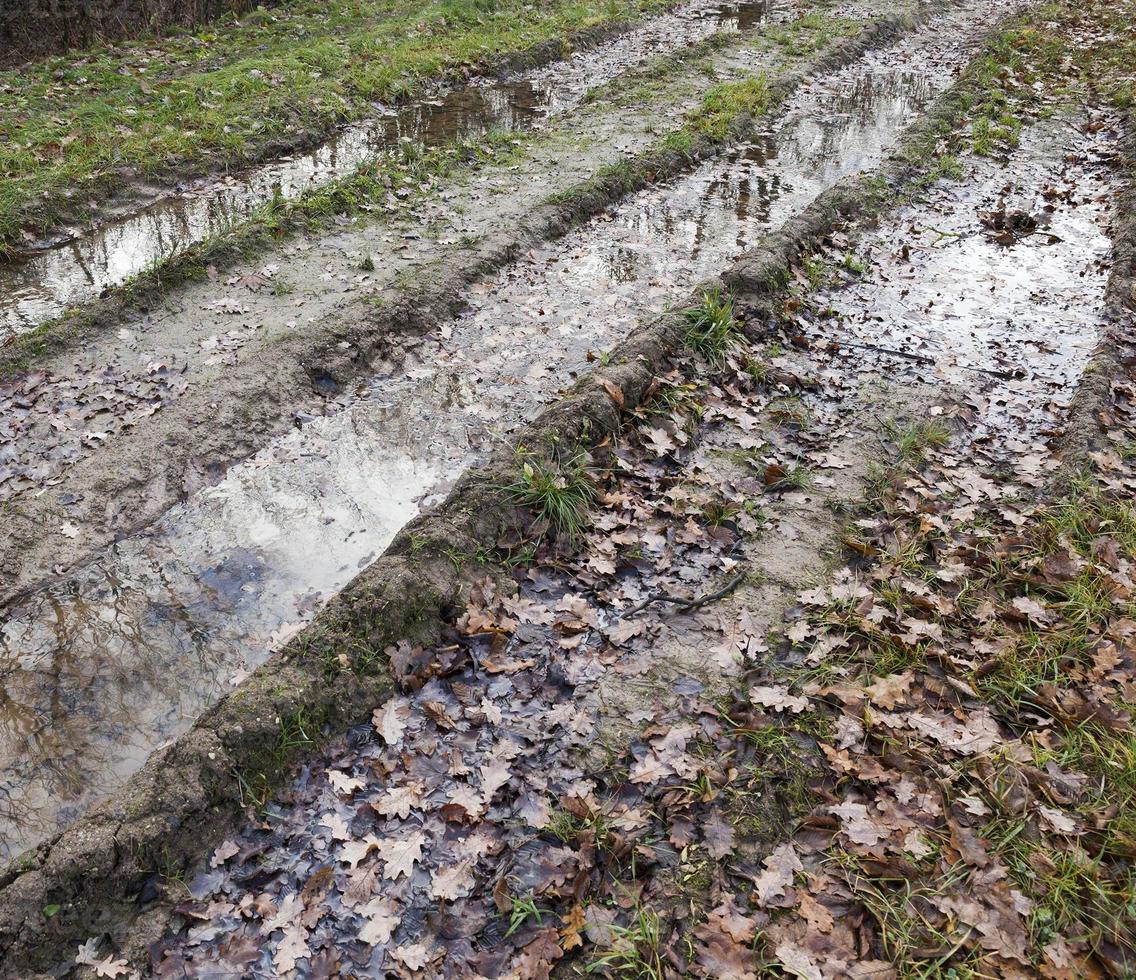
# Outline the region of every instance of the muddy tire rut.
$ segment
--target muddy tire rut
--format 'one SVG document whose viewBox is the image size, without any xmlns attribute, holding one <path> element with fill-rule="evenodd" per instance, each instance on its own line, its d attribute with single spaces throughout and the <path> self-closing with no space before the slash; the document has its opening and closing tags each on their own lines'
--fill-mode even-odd
<svg viewBox="0 0 1136 980">
<path fill-rule="evenodd" d="M 716 373 L 704 364 L 661 374 L 618 436 L 602 439 L 590 462 L 603 474 L 593 530 L 505 584 L 484 580 L 434 651 L 407 645 L 391 652 L 392 670 L 404 690 L 303 773 L 267 815 L 224 843 L 190 888 L 187 920 L 154 952 L 154 969 L 206 971 L 242 961 L 285 972 L 307 962 L 344 970 L 500 975 L 541 968 L 566 976 L 583 972 L 576 946 L 594 946 L 600 964 L 626 962 L 621 930 L 647 906 L 693 940 L 695 975 L 722 976 L 723 964 L 750 962 L 749 937 L 799 900 L 789 889 L 816 830 L 783 843 L 801 813 L 800 782 L 822 768 L 816 733 L 788 740 L 799 769 L 757 757 L 767 775 L 747 790 L 728 824 L 721 813 L 738 773 L 726 774 L 720 758 L 746 758 L 742 747 L 718 705 L 742 676 L 761 677 L 769 660 L 814 667 L 838 658 L 849 638 L 818 632 L 811 607 L 862 600 L 871 593 L 834 555 L 848 521 L 840 513 L 872 485 L 871 463 L 891 457 L 910 463 L 912 433 L 922 433 L 921 453 L 956 439 L 973 462 L 952 487 L 962 512 L 990 499 L 1018 519 L 1024 490 L 1045 488 L 1069 447 L 1053 435 L 1070 420 L 1068 403 L 1045 402 L 1020 381 L 1071 391 L 1104 333 L 1106 267 L 1095 237 L 1105 234 L 1116 130 L 1080 119 L 1037 124 L 1005 162 L 968 161 L 965 173 L 872 228 L 843 227 L 795 265 L 801 286 L 771 326 L 763 297 L 739 295 L 749 344 L 735 349 Z M 979 398 L 953 371 L 980 367 L 957 340 L 918 348 L 934 370 L 908 358 L 880 363 L 871 349 L 836 346 L 831 329 L 805 336 L 822 311 L 847 327 L 902 275 L 910 256 L 895 239 L 933 220 L 940 234 L 952 228 L 951 214 L 974 227 L 954 231 L 956 248 L 925 260 L 971 270 L 967 288 L 1001 278 L 997 250 L 979 264 L 970 250 L 1020 249 L 1018 263 L 1045 262 L 1047 291 L 1031 292 L 1016 343 L 1054 336 L 1046 305 L 1062 288 L 1082 289 L 1101 321 L 1081 325 L 1083 345 L 1060 370 L 1039 359 L 1027 375 L 986 373 Z M 843 976 L 846 928 L 813 929 L 818 911 L 781 918 L 759 960 L 794 972 L 811 963 L 818 976 Z M 1009 183 L 1024 204 L 1049 200 L 1049 239 L 999 241 L 982 217 Z M 1003 282 L 985 312 L 967 319 L 986 358 L 1005 356 L 996 339 L 1022 293 Z M 982 897 L 1005 925 L 987 964 L 1030 962 L 1024 934 L 996 888 Z M 774 717 L 816 710 L 807 697 L 768 681 L 751 686 L 742 701 Z M 856 841 L 859 803 L 833 808 Z M 273 871 L 247 888 L 240 879 L 252 861 Z M 896 344 L 888 323 L 867 319 L 878 342 Z M 990 475 L 1013 462 L 1017 483 L 998 486 Z M 702 904 L 702 921 L 683 921 L 688 894 Z M 866 271 L 843 261 L 847 248 L 864 249 Z M 328 876 L 335 882 L 314 900 L 306 883 Z M 679 884 L 702 874 L 714 882 L 711 891 Z M 744 584 L 723 594 L 717 587 L 740 571 Z M 256 901 L 266 910 L 246 923 L 241 911 Z M 552 927 L 524 903 L 559 915 Z M 212 926 L 196 937 L 195 910 Z M 823 257 L 826 283 L 808 272 Z M 834 910 L 842 908 L 839 897 L 815 893 Z M 1066 958 L 1065 947 L 1031 955 Z M 943 477 L 959 460 L 948 448 Z M 967 721 L 991 725 L 982 708 Z M 633 949 L 663 950 L 639 937 Z M 1054 194 L 1064 180 L 1076 193 Z"/>
<path fill-rule="evenodd" d="M 59 713 L 12 748 L 11 786 L 22 785 L 10 822 L 28 832 L 41 820 L 56 820 L 56 795 L 65 790 L 76 809 L 108 792 L 144 759 L 146 749 L 174 735 L 249 673 L 377 554 L 415 510 L 495 445 L 501 431 L 517 430 L 555 395 L 549 381 L 586 371 L 588 361 L 641 317 L 719 267 L 745 240 L 786 219 L 837 178 L 874 162 L 915 108 L 930 96 L 922 80 L 935 64 L 943 83 L 961 67 L 965 45 L 950 55 L 915 40 L 909 46 L 910 68 L 895 77 L 880 59 L 812 83 L 789 109 L 778 129 L 748 150 L 705 165 L 670 185 L 646 193 L 504 270 L 481 298 L 475 289 L 472 311 L 409 353 L 394 376 L 380 377 L 360 403 L 308 424 L 173 511 L 144 535 L 119 542 L 84 569 L 10 607 L 4 642 L 21 665 L 10 677 L 9 698 L 26 711 L 49 695 L 68 704 L 67 720 Z M 632 277 L 615 268 L 622 312 L 613 316 L 611 286 L 588 284 L 597 265 L 649 254 L 656 237 L 670 248 Z M 764 185 L 781 188 L 752 213 L 742 209 L 741 197 Z M 666 235 L 673 225 L 691 224 L 699 245 L 693 261 L 685 255 L 685 235 Z M 816 126 L 814 105 L 843 98 L 830 122 Z M 859 41 L 859 51 L 896 36 L 897 24 Z M 67 767 L 39 770 L 36 760 L 52 759 L 66 742 Z M 525 325 L 538 305 L 545 323 L 536 331 Z M 247 417 L 231 425 L 220 417 L 219 434 L 252 423 Z M 717 213 L 718 194 L 732 211 L 729 224 Z M 126 741 L 118 733 L 127 718 L 131 735 Z M 823 56 L 839 63 L 847 52 Z M 575 300 L 558 312 L 566 294 Z"/>
<path fill-rule="evenodd" d="M 969 363 L 966 348 L 924 336 L 914 358 L 888 359 L 888 349 L 912 342 L 862 316 L 910 265 L 912 227 L 930 228 L 929 258 L 943 241 L 976 242 L 991 254 L 957 266 L 958 276 L 1006 247 L 1027 251 L 1054 281 L 1071 276 L 1069 296 L 1021 294 L 1022 309 L 1060 319 L 1086 281 L 1104 297 L 1103 203 L 1109 186 L 1096 169 L 1115 157 L 1115 124 L 1071 119 L 1030 129 L 1009 162 L 1017 187 L 998 188 L 999 173 L 977 163 L 953 209 L 965 224 L 981 209 L 980 231 L 950 225 L 951 206 L 917 204 L 877 231 L 845 227 L 892 199 L 881 188 L 918 180 L 920 166 L 902 158 L 884 167 L 885 180 L 819 186 L 725 273 L 749 341 L 728 356 L 737 381 L 691 393 L 684 378 L 705 371 L 680 358 L 676 375 L 665 364 L 691 339 L 689 314 L 669 314 L 634 329 L 614 322 L 609 354 L 586 336 L 567 361 L 582 378 L 559 402 L 541 375 L 506 427 L 516 447 L 459 458 L 452 492 L 398 534 L 384 556 L 347 587 L 272 663 L 256 670 L 188 732 L 154 755 L 120 794 L 9 869 L 0 898 L 9 962 L 49 964 L 32 906 L 63 908 L 48 931 L 89 940 L 85 957 L 108 953 L 104 933 L 133 960 L 169 926 L 170 906 L 160 899 L 136 922 L 125 892 L 159 895 L 168 872 L 152 873 L 158 848 L 179 875 L 232 830 L 243 805 L 274 786 L 292 756 L 279 748 L 282 730 L 301 747 L 376 713 L 375 726 L 390 733 L 384 749 L 363 726 L 287 793 L 277 814 L 225 842 L 190 889 L 196 902 L 212 899 L 218 929 L 174 933 L 152 951 L 156 969 L 263 961 L 275 971 L 333 966 L 330 949 L 342 949 L 364 973 L 395 961 L 409 974 L 445 954 L 460 969 L 504 970 L 511 957 L 561 958 L 531 926 L 512 941 L 495 924 L 503 879 L 490 855 L 504 845 L 515 874 L 536 874 L 528 857 L 553 844 L 545 833 L 555 799 L 579 799 L 590 813 L 597 740 L 616 756 L 631 739 L 636 763 L 650 773 L 686 751 L 634 735 L 635 704 L 680 701 L 694 712 L 766 656 L 765 637 L 788 612 L 791 636 L 799 588 L 820 583 L 842 537 L 844 504 L 865 480 L 882 415 L 904 424 L 923 415 L 979 433 L 984 452 L 1027 461 L 1026 486 L 1041 486 L 1057 464 L 1046 441 L 1067 414 L 1067 401 L 1036 403 L 1075 385 L 1093 344 L 1053 348 L 1023 377 L 998 362 L 997 308 Z M 594 447 L 583 471 L 599 466 L 611 523 L 543 570 L 485 580 L 480 556 L 486 547 L 518 547 L 529 532 L 523 508 L 501 507 L 501 488 L 515 484 L 521 460 L 558 468 L 585 434 Z M 411 381 L 466 324 L 503 317 L 510 296 L 532 295 L 530 275 L 552 258 L 538 251 L 498 275 L 481 310 L 449 324 L 456 307 L 444 305 L 438 335 L 429 335 L 401 363 Z M 271 914 L 236 925 L 226 918 L 248 903 L 228 876 L 253 854 L 277 867 Z M 746 580 L 692 615 L 650 613 L 641 630 L 617 615 L 656 588 L 690 603 L 742 569 Z M 453 772 L 435 784 L 425 750 L 451 738 L 487 782 L 458 777 L 466 803 L 454 803 Z M 904 138 L 907 147 L 958 122 L 958 99 L 951 93 Z M 240 614 L 247 568 L 212 569 L 211 594 L 235 590 L 216 623 Z M 1051 209 L 1021 240 L 1001 241 L 998 214 L 1037 211 L 1039 198 Z M 465 930 L 422 931 L 439 897 L 467 907 Z M 794 269 L 804 306 L 767 334 L 788 267 Z M 312 924 L 261 930 L 302 892 L 313 903 Z M 381 413 L 357 432 L 362 441 L 390 436 L 390 418 Z M 387 646 L 393 677 L 405 693 L 383 704 L 392 681 L 374 659 Z M 457 838 L 432 809 L 465 806 Z M 356 855 L 327 873 L 316 865 L 343 844 Z M 639 482 L 645 503 L 630 506 L 619 481 Z M 894 24 L 870 43 L 848 46 L 837 62 L 895 35 Z M 990 378 L 976 398 L 958 369 Z M 392 751 L 409 723 L 414 740 L 400 762 Z M 679 295 L 707 274 L 696 266 L 677 282 Z M 356 895 L 396 882 L 364 910 Z M 558 883 L 537 877 L 528 891 L 557 895 Z M 305 885 L 317 870 L 327 887 L 317 900 Z M 472 402 L 459 384 L 450 404 L 465 411 Z M 633 433 L 618 434 L 622 412 L 635 412 Z M 485 279 L 516 250 L 477 269 Z M 365 818 L 374 833 L 358 839 L 350 828 Z M 855 248 L 874 258 L 862 280 Z M 564 717 L 552 730 L 537 722 L 548 711 Z M 180 610 L 191 630 L 199 611 L 189 602 Z M 431 473 L 419 492 L 447 490 Z M 636 506 L 661 524 L 642 530 Z M 709 253 L 710 272 L 734 257 Z M 954 27 L 963 37 L 975 23 L 959 19 Z M 662 302 L 651 294 L 637 319 Z M 500 737 L 503 712 L 516 731 Z M 797 805 L 780 799 L 782 820 Z M 361 927 L 380 941 L 357 942 Z M 349 419 L 366 398 L 338 413 Z"/>
</svg>

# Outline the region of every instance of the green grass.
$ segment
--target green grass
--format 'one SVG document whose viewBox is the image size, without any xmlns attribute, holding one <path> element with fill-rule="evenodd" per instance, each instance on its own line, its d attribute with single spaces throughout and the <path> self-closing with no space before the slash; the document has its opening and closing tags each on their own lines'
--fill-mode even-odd
<svg viewBox="0 0 1136 980">
<path fill-rule="evenodd" d="M 589 974 L 597 973 L 622 980 L 664 980 L 669 975 L 662 958 L 659 916 L 644 906 L 636 905 L 630 925 L 624 926 L 614 925 L 610 927 L 615 937 L 611 948 L 596 955 L 586 969 Z"/>
<path fill-rule="evenodd" d="M 716 367 L 723 366 L 729 354 L 741 339 L 741 327 L 734 315 L 733 298 L 715 286 L 703 291 L 701 303 L 685 312 L 686 324 L 685 342 L 688 347 Z"/>
<path fill-rule="evenodd" d="M 787 24 L 770 29 L 766 34 L 770 41 L 791 57 L 800 58 L 816 53 L 838 37 L 857 35 L 863 28 L 863 23 L 847 18 L 826 16 L 815 12 L 796 18 Z"/>
<path fill-rule="evenodd" d="M 587 457 L 580 453 L 573 456 L 552 461 L 540 459 L 531 454 L 522 454 L 520 468 L 516 480 L 505 488 L 509 498 L 514 504 L 531 510 L 534 526 L 540 528 L 547 527 L 557 534 L 574 540 L 586 526 L 596 491 L 595 485 L 588 471 Z"/>
<path fill-rule="evenodd" d="M 883 427 L 885 438 L 894 445 L 896 454 L 899 460 L 908 465 L 917 466 L 924 462 L 929 449 L 946 447 L 950 440 L 950 433 L 940 422 L 921 420 L 905 424 L 901 424 L 893 420 L 885 423 Z"/>
<path fill-rule="evenodd" d="M 694 132 L 717 141 L 725 140 L 738 117 L 744 114 L 755 116 L 763 114 L 770 107 L 770 93 L 768 81 L 764 76 L 755 76 L 737 81 L 715 85 L 704 95 L 701 104 L 687 119 L 687 125 Z"/>
<path fill-rule="evenodd" d="M 374 103 L 398 102 L 432 79 L 503 52 L 516 51 L 579 28 L 634 17 L 656 6 L 655 0 L 549 0 L 537 6 L 520 0 L 329 0 L 301 0 L 276 10 L 263 23 L 238 27 L 208 27 L 194 34 L 50 59 L 25 72 L 0 72 L 0 129 L 8 138 L 0 144 L 0 242 L 11 239 L 22 226 L 45 228 L 62 213 L 84 210 L 86 203 L 121 185 L 131 171 L 147 179 L 233 165 L 256 158 L 268 142 L 304 131 L 327 132 L 338 123 L 368 114 Z"/>
<path fill-rule="evenodd" d="M 505 934 L 506 938 L 510 937 L 530 920 L 534 921 L 538 926 L 542 924 L 544 916 L 551 914 L 550 910 L 540 908 L 536 903 L 532 893 L 512 899 L 512 907 L 510 911 L 510 924 Z"/>
</svg>

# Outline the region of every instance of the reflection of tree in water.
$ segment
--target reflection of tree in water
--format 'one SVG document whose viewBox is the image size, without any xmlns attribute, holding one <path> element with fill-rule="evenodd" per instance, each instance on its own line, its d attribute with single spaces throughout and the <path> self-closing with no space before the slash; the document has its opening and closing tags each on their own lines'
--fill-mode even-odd
<svg viewBox="0 0 1136 980">
<path fill-rule="evenodd" d="M 106 778 L 116 785 L 125 763 L 131 769 L 160 742 L 214 699 L 224 683 L 218 670 L 238 647 L 202 610 L 231 605 L 201 578 L 164 554 L 133 554 L 126 578 L 111 569 L 94 568 L 83 581 L 71 581 L 36 594 L 12 615 L 0 638 L 0 671 L 5 679 L 0 694 L 0 733 L 6 765 L 0 789 L 0 854 L 18 851 L 23 843 L 53 831 L 63 820 L 101 794 Z"/>
<path fill-rule="evenodd" d="M 635 251 L 626 246 L 616 246 L 607 252 L 604 257 L 608 277 L 614 282 L 625 283 L 636 281 L 640 275 L 639 267 L 640 263 L 639 258 Z"/>
<path fill-rule="evenodd" d="M 833 170 L 842 160 L 846 165 L 848 156 L 858 157 L 867 149 L 862 138 L 865 132 L 881 133 L 892 129 L 887 124 L 926 104 L 931 94 L 930 86 L 923 76 L 908 72 L 865 72 L 854 75 L 845 89 L 832 96 L 827 107 L 831 113 L 810 120 L 820 132 L 815 150 L 797 140 L 796 159 L 809 156 L 821 162 L 825 170 Z"/>
<path fill-rule="evenodd" d="M 764 228 L 770 224 L 773 205 L 782 192 L 782 177 L 777 171 L 767 172 L 765 167 L 778 156 L 777 141 L 771 135 L 764 135 L 735 155 L 737 165 L 708 183 L 701 196 L 702 206 L 699 213 L 699 242 L 702 237 L 702 226 L 717 209 L 732 210 L 736 220 L 735 246 L 744 247 L 751 241 L 749 234 L 755 225 Z"/>
</svg>

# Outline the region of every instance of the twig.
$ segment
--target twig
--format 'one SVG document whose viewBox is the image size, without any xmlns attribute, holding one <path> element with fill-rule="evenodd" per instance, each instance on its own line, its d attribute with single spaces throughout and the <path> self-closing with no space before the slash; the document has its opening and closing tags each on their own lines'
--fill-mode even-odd
<svg viewBox="0 0 1136 980">
<path fill-rule="evenodd" d="M 924 364 L 933 365 L 937 363 L 934 358 L 924 355 L 888 348 L 882 346 L 849 341 L 837 338 L 830 343 L 840 346 L 870 350 L 912 360 Z M 1027 373 L 1022 369 L 1002 370 L 969 365 L 957 365 L 958 369 L 985 374 L 1005 380 L 1012 380 L 1025 377 Z"/>
<path fill-rule="evenodd" d="M 920 363 L 932 365 L 936 363 L 934 358 L 916 353 L 892 349 L 876 345 L 854 342 L 841 339 L 837 339 L 832 342 L 841 346 L 865 349 L 901 357 L 916 361 Z"/>
<path fill-rule="evenodd" d="M 661 592 L 653 594 L 636 606 L 620 615 L 619 619 L 624 619 L 634 615 L 655 602 L 665 602 L 675 605 L 680 611 L 691 612 L 732 593 L 746 578 L 746 572 L 739 572 L 728 581 L 725 586 L 715 592 L 703 595 L 695 599 L 670 596 Z"/>
</svg>

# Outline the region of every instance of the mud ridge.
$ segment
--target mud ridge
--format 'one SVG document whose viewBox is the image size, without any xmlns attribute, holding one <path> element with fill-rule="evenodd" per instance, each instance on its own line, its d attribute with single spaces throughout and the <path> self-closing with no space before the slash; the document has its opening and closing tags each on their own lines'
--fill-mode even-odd
<svg viewBox="0 0 1136 980">
<path fill-rule="evenodd" d="M 1136 337 L 1136 114 L 1128 112 L 1121 119 L 1123 135 L 1121 143 L 1120 180 L 1114 211 L 1112 264 L 1106 288 L 1104 313 L 1106 329 L 1099 348 L 1089 365 L 1070 407 L 1068 424 L 1061 442 L 1062 465 L 1055 476 L 1055 484 L 1061 486 L 1076 478 L 1088 461 L 1090 453 L 1108 448 L 1101 419 L 1113 400 L 1112 386 L 1115 378 L 1124 374 L 1124 363 L 1132 363 L 1132 343 Z"/>
<path fill-rule="evenodd" d="M 280 369 L 267 379 L 258 364 L 242 364 L 229 375 L 243 395 L 227 399 L 223 412 L 202 407 L 213 398 L 204 390 L 163 408 L 165 434 L 148 430 L 149 444 L 134 455 L 157 463 L 141 477 L 120 467 L 109 471 L 96 490 L 104 500 L 127 494 L 138 498 L 126 521 L 103 528 L 92 549 L 145 528 L 186 495 L 182 480 L 196 460 L 209 460 L 210 471 L 219 478 L 230 465 L 245 459 L 293 424 L 289 409 L 299 401 L 298 393 L 337 392 L 371 375 L 375 357 L 385 354 L 399 337 L 427 332 L 452 319 L 463 309 L 466 288 L 510 263 L 525 250 L 556 239 L 623 198 L 654 183 L 672 179 L 752 135 L 758 121 L 746 114 L 736 118 L 724 139 L 698 136 L 685 152 L 666 148 L 645 152 L 626 166 L 599 174 L 518 220 L 517 224 L 464 251 L 446 257 L 417 276 L 411 286 L 389 287 L 378 295 L 382 305 L 358 319 L 337 318 L 320 337 L 303 336 L 280 343 Z M 770 105 L 779 107 L 809 78 L 838 70 L 875 49 L 893 44 L 930 19 L 934 12 L 929 7 L 914 15 L 893 15 L 870 24 L 855 38 L 845 39 L 770 84 Z M 13 522 L 3 558 L 19 573 L 22 538 L 42 531 L 32 520 L 23 527 Z M 46 577 L 0 594 L 0 606 L 18 599 L 53 578 Z M 107 309 L 98 320 L 103 327 L 117 323 L 122 311 Z M 209 427 L 193 424 L 203 415 L 214 419 Z M 95 550 L 80 556 L 75 565 L 91 559 Z"/>
<path fill-rule="evenodd" d="M 17 859 L 0 876 L 0 950 L 6 976 L 25 976 L 56 961 L 57 951 L 95 934 L 110 934 L 118 947 L 137 951 L 161 934 L 169 914 L 165 904 L 152 905 L 157 874 L 175 875 L 191 867 L 240 820 L 250 777 L 257 773 L 274 786 L 295 760 L 280 753 L 281 726 L 298 717 L 318 720 L 326 731 L 340 731 L 368 714 L 394 686 L 385 671 L 372 665 L 382 650 L 402 639 L 422 644 L 434 640 L 472 583 L 486 574 L 485 566 L 454 562 L 446 555 L 493 545 L 524 526 L 524 516 L 506 501 L 500 488 L 515 475 L 515 452 L 504 447 L 485 464 L 463 476 L 440 507 L 409 522 L 384 553 L 274 659 L 257 669 L 243 685 L 204 714 L 190 730 L 152 756 L 123 789 L 66 830 Z M 787 281 L 791 262 L 852 219 L 879 213 L 920 179 L 929 145 L 953 129 L 966 110 L 971 80 L 965 73 L 903 137 L 895 157 L 878 171 L 823 192 L 807 209 L 734 264 L 722 279 L 745 307 L 760 309 Z M 559 447 L 600 442 L 620 424 L 622 409 L 634 409 L 647 396 L 656 373 L 685 342 L 686 323 L 681 313 L 669 313 L 643 324 L 613 350 L 609 365 L 597 369 L 516 436 L 516 445 L 552 457 Z M 615 385 L 622 393 L 623 406 L 617 406 L 608 391 Z M 54 916 L 44 917 L 43 908 L 62 906 Z"/>
</svg>

